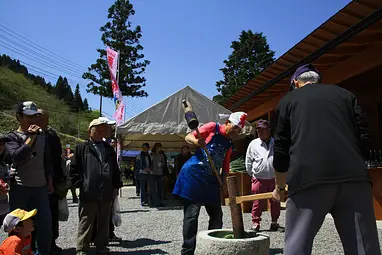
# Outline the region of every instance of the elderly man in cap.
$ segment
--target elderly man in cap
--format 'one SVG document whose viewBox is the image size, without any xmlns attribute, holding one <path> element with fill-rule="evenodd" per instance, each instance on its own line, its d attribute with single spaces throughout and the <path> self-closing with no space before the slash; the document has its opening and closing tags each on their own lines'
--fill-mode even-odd
<svg viewBox="0 0 382 255">
<path fill-rule="evenodd" d="M 282 99 L 276 109 L 276 114 L 278 121 L 275 135 L 273 164 L 276 171 L 276 188 L 273 192 L 274 199 L 280 200 L 284 198 L 285 185 L 288 184 L 288 197 L 286 215 L 284 255 L 311 254 L 314 237 L 321 227 L 328 212 L 332 215 L 344 249 L 344 254 L 381 254 L 373 206 L 371 184 L 365 164 L 365 155 L 367 155 L 369 138 L 368 127 L 357 99 L 354 94 L 340 87 L 321 83 L 321 76 L 313 65 L 309 64 L 301 66 L 297 69 L 291 80 L 291 92 Z"/>
<path fill-rule="evenodd" d="M 71 166 L 70 176 L 73 184 L 80 189 L 79 217 L 79 221 L 77 241 L 77 254 L 88 254 L 94 221 L 97 217 L 97 233 L 95 239 L 95 243 L 97 254 L 107 254 L 109 251 L 107 247 L 109 234 L 109 223 L 112 201 L 118 194 L 118 190 L 121 186 L 120 177 L 120 173 L 118 167 L 116 154 L 113 148 L 107 143 L 103 141 L 103 138 L 108 136 L 109 125 L 107 121 L 100 119 L 94 119 L 89 126 L 89 139 L 83 143 L 76 146 L 74 159 Z"/>
<path fill-rule="evenodd" d="M 37 108 L 36 104 L 30 101 L 26 101 L 21 103 L 17 106 L 16 113 L 16 117 L 19 123 L 19 128 L 15 131 L 10 132 L 7 136 L 8 140 L 5 145 L 7 151 L 11 158 L 12 163 L 10 177 L 11 177 L 9 198 L 10 202 L 10 209 L 14 210 L 18 208 L 26 210 L 30 208 L 36 208 L 39 212 L 35 219 L 36 227 L 36 237 L 39 254 L 46 255 L 50 254 L 52 235 L 52 223 L 50 206 L 48 194 L 52 194 L 54 190 L 53 185 L 53 173 L 50 150 L 47 142 L 45 136 L 41 134 L 41 128 L 37 125 L 38 121 L 38 116 L 41 115 Z"/>
<path fill-rule="evenodd" d="M 111 120 L 106 117 L 99 117 L 98 119 L 103 122 L 107 123 L 109 126 L 107 134 L 108 135 L 103 138 L 103 141 L 108 142 L 113 149 L 116 150 L 117 144 L 117 140 L 113 135 L 113 127 L 116 123 L 116 121 Z M 122 238 L 116 236 L 114 232 L 114 225 L 112 221 L 113 214 L 110 214 L 109 229 L 109 242 L 118 242 L 122 241 Z M 93 244 L 97 233 L 97 219 L 95 219 L 93 231 L 91 241 Z M 122 179 L 121 182 L 120 186 L 123 186 Z M 112 208 L 114 203 L 114 202 L 114 198 L 112 202 Z"/>
<path fill-rule="evenodd" d="M 252 178 L 252 194 L 271 192 L 275 189 L 275 174 L 273 166 L 273 152 L 274 140 L 271 136 L 271 129 L 268 120 L 259 120 L 256 124 L 256 130 L 259 137 L 251 142 L 247 148 L 246 159 L 246 168 L 248 173 Z M 257 232 L 260 230 L 260 222 L 263 209 L 266 205 L 267 200 L 254 200 L 252 208 L 252 219 L 253 225 L 252 229 Z M 271 208 L 271 215 L 272 221 L 270 227 L 270 231 L 278 231 L 282 232 L 284 230 L 277 222 L 280 215 L 280 201 L 270 200 Z"/>
</svg>

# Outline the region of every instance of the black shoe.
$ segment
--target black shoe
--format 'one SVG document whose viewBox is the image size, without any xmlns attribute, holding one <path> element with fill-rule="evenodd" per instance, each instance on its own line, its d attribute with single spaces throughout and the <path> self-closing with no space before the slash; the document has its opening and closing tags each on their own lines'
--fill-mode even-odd
<svg viewBox="0 0 382 255">
<path fill-rule="evenodd" d="M 64 250 L 55 244 L 52 244 L 50 252 L 52 254 L 62 254 L 60 253 Z"/>
<path fill-rule="evenodd" d="M 270 227 L 270 231 L 277 232 L 285 232 L 285 228 L 280 226 L 278 223 L 272 222 L 274 223 L 271 223 Z"/>
<path fill-rule="evenodd" d="M 122 238 L 118 237 L 115 235 L 113 235 L 113 236 L 109 238 L 109 242 L 121 242 L 122 240 Z"/>
<path fill-rule="evenodd" d="M 148 205 L 147 201 L 146 203 L 144 203 L 140 204 L 144 207 L 147 207 Z"/>
<path fill-rule="evenodd" d="M 257 233 L 260 232 L 260 225 L 253 225 L 251 228 L 251 230 Z"/>
<path fill-rule="evenodd" d="M 109 248 L 105 247 L 106 248 L 98 249 L 96 247 L 96 254 L 99 255 L 109 254 L 110 251 Z"/>
</svg>

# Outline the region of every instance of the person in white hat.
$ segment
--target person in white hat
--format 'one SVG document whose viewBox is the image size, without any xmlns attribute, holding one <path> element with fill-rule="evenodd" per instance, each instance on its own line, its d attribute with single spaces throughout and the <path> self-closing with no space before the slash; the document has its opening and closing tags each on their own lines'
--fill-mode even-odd
<svg viewBox="0 0 382 255">
<path fill-rule="evenodd" d="M 72 182 L 75 187 L 80 188 L 79 219 L 77 242 L 77 255 L 85 255 L 89 251 L 90 241 L 92 233 L 91 231 L 97 218 L 97 232 L 95 240 L 96 250 L 98 254 L 107 254 L 109 251 L 107 247 L 109 239 L 109 223 L 112 201 L 118 195 L 118 191 L 122 186 L 120 179 L 120 172 L 118 167 L 116 154 L 113 147 L 102 139 L 108 136 L 109 125 L 106 120 L 97 118 L 93 120 L 89 125 L 89 138 L 86 142 L 81 143 L 76 146 L 74 159 L 71 166 L 70 176 Z"/>
<path fill-rule="evenodd" d="M 245 124 L 247 114 L 243 112 L 236 112 L 231 114 L 225 124 L 221 125 L 213 122 L 208 123 L 200 127 L 199 130 L 201 137 L 199 137 L 195 131 L 187 135 L 185 140 L 190 144 L 198 147 L 194 155 L 183 165 L 176 182 L 173 193 L 176 197 L 180 198 L 184 206 L 183 235 L 183 242 L 181 254 L 194 254 L 196 243 L 196 237 L 198 225 L 198 217 L 202 205 L 204 205 L 210 218 L 209 223 L 209 229 L 221 229 L 223 224 L 222 219 L 223 215 L 221 205 L 220 187 L 217 178 L 212 171 L 210 165 L 202 148 L 206 146 L 210 153 L 217 170 L 222 169 L 223 181 L 224 176 L 228 174 L 229 170 L 230 157 L 232 152 L 232 138 L 240 133 Z"/>
</svg>

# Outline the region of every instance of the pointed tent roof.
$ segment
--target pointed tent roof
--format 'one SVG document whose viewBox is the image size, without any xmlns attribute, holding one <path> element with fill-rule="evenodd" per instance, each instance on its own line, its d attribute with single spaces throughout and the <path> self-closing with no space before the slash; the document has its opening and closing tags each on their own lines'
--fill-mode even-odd
<svg viewBox="0 0 382 255">
<path fill-rule="evenodd" d="M 200 125 L 213 121 L 219 121 L 218 114 L 231 114 L 229 110 L 220 105 L 188 86 L 187 86 L 135 116 L 118 126 L 117 133 L 124 137 L 124 145 L 130 150 L 141 149 L 143 143 L 148 142 L 152 148 L 154 142 L 161 142 L 163 147 L 167 151 L 179 151 L 181 146 L 185 144 L 184 138 L 187 133 L 191 132 L 186 123 L 181 103 L 184 99 L 190 102 L 196 115 L 197 115 Z"/>
</svg>

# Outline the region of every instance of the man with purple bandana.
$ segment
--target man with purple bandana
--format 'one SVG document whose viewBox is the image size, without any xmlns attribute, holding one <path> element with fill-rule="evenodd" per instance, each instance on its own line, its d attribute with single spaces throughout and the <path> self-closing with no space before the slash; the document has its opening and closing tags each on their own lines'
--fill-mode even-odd
<svg viewBox="0 0 382 255">
<path fill-rule="evenodd" d="M 273 165 L 275 169 L 276 187 L 272 196 L 277 200 L 283 200 L 285 193 L 285 185 L 288 184 L 288 198 L 286 211 L 284 255 L 304 255 L 311 254 L 314 237 L 320 229 L 328 212 L 332 215 L 344 249 L 344 254 L 370 254 L 377 255 L 381 254 L 372 200 L 371 184 L 365 164 L 365 156 L 367 156 L 369 138 L 368 127 L 356 96 L 347 90 L 335 85 L 321 84 L 321 76 L 312 64 L 302 65 L 297 69 L 291 80 L 291 92 L 282 99 L 276 109 L 277 126 L 275 136 Z"/>
</svg>

